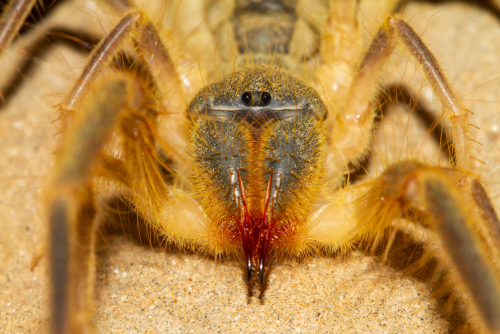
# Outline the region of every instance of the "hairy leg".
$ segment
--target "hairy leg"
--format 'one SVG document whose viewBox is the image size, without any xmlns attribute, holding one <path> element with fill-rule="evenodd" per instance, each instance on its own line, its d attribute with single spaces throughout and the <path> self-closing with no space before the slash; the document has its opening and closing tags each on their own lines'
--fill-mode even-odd
<svg viewBox="0 0 500 334">
<path fill-rule="evenodd" d="M 395 17 L 390 17 L 384 23 L 363 59 L 351 84 L 345 103 L 344 109 L 334 116 L 336 123 L 331 142 L 331 151 L 326 162 L 335 170 L 342 174 L 346 169 L 348 163 L 361 158 L 368 148 L 367 144 L 371 136 L 374 116 L 370 101 L 384 68 L 398 41 L 402 41 L 421 66 L 422 70 L 432 89 L 440 101 L 445 117 L 449 121 L 451 134 L 453 138 L 454 158 L 457 167 L 464 169 L 471 168 L 473 159 L 470 155 L 469 128 L 469 111 L 465 108 L 455 92 L 445 77 L 435 58 L 412 28 L 402 19 Z"/>
<path fill-rule="evenodd" d="M 476 177 L 471 174 L 452 169 L 444 169 L 429 167 L 413 162 L 403 162 L 390 167 L 379 177 L 369 183 L 342 190 L 329 204 L 322 208 L 310 223 L 310 238 L 325 246 L 337 249 L 350 245 L 353 241 L 368 240 L 376 243 L 383 231 L 392 226 L 398 226 L 402 213 L 404 218 L 411 220 L 415 217 L 411 210 L 417 210 L 430 215 L 431 221 L 428 227 L 436 233 L 445 251 L 441 258 L 457 272 L 462 282 L 467 288 L 490 333 L 500 332 L 500 298 L 499 265 L 495 262 L 500 251 L 500 225 L 496 214 L 486 193 Z M 331 217 L 336 217 L 334 222 Z"/>
<path fill-rule="evenodd" d="M 0 21 L 0 54 L 2 54 L 6 48 L 10 45 L 12 41 L 19 31 L 26 18 L 34 4 L 37 0 L 15 0 L 10 2 L 8 6 L 5 8 Z"/>
<path fill-rule="evenodd" d="M 1 56 L 4 52 L 10 45 L 15 36 L 17 35 L 21 27 L 34 4 L 36 0 L 15 0 L 10 3 L 5 9 L 0 20 L 0 54 Z M 5 100 L 2 93 L 0 91 L 0 98 L 4 104 Z"/>
<path fill-rule="evenodd" d="M 51 222 L 51 252 L 53 295 L 53 313 L 55 332 L 88 332 L 94 267 L 93 258 L 94 254 L 95 212 L 93 201 L 92 180 L 93 172 L 103 175 L 113 169 L 113 177 L 107 176 L 131 190 L 130 199 L 136 209 L 150 222 L 154 221 L 167 191 L 157 167 L 156 142 L 165 143 L 156 133 L 158 111 L 165 108 L 182 109 L 183 94 L 176 94 L 178 101 L 162 99 L 162 88 L 173 90 L 178 86 L 178 80 L 167 52 L 153 26 L 140 12 L 132 12 L 120 21 L 114 30 L 95 49 L 80 78 L 60 105 L 64 131 L 50 191 L 49 202 Z M 149 59 L 150 69 L 164 75 L 156 84 L 162 84 L 153 97 L 149 94 L 149 83 L 136 74 L 126 75 L 113 74 L 108 78 L 103 78 L 99 75 L 112 57 L 122 48 L 125 41 L 140 35 L 137 42 L 139 55 Z M 122 160 L 112 159 L 101 152 L 110 134 L 115 131 L 122 135 Z M 162 108 L 161 102 L 165 102 L 166 106 Z"/>
<path fill-rule="evenodd" d="M 96 87 L 91 100 L 86 103 L 76 116 L 73 124 L 64 136 L 63 145 L 59 151 L 48 193 L 51 244 L 50 253 L 52 284 L 53 329 L 55 333 L 89 333 L 89 318 L 92 308 L 92 297 L 94 274 L 95 211 L 92 190 L 92 167 L 98 161 L 98 157 L 109 136 L 117 123 L 120 113 L 128 109 L 135 110 L 143 108 L 145 89 L 135 80 L 128 76 L 115 74 Z"/>
<path fill-rule="evenodd" d="M 93 51 L 88 62 L 81 75 L 70 92 L 61 103 L 61 109 L 70 112 L 75 108 L 75 106 L 98 76 L 104 67 L 108 66 L 110 60 L 121 48 L 126 41 L 132 38 L 136 39 L 140 53 L 143 59 L 151 68 L 159 85 L 169 94 L 169 98 L 164 101 L 169 111 L 175 114 L 183 114 L 186 104 L 182 94 L 175 94 L 180 88 L 179 78 L 164 44 L 152 24 L 144 13 L 136 11 L 129 14 L 121 20 L 115 28 L 110 33 Z"/>
</svg>

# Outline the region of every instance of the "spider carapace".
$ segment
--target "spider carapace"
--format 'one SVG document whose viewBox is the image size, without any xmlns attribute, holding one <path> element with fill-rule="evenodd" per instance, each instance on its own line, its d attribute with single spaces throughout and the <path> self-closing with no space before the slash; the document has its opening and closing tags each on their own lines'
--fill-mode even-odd
<svg viewBox="0 0 500 334">
<path fill-rule="evenodd" d="M 324 155 L 326 132 L 323 122 L 326 116 L 326 108 L 319 95 L 315 90 L 291 76 L 270 67 L 262 65 L 251 67 L 228 76 L 200 91 L 189 106 L 190 127 L 189 138 L 195 172 L 192 178 L 193 187 L 207 216 L 214 226 L 211 240 L 223 244 L 226 249 L 241 247 L 244 254 L 248 282 L 253 270 L 258 268 L 259 280 L 262 285 L 269 256 L 275 249 L 290 250 L 301 248 L 304 224 L 310 216 L 324 186 Z"/>
</svg>

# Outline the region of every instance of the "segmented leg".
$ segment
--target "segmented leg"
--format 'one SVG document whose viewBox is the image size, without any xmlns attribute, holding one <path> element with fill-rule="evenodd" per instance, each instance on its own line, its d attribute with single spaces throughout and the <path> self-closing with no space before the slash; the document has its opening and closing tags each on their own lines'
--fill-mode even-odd
<svg viewBox="0 0 500 334">
<path fill-rule="evenodd" d="M 108 65 L 110 60 L 120 49 L 127 40 L 138 35 L 136 41 L 139 45 L 138 49 L 145 62 L 149 65 L 158 83 L 166 92 L 170 93 L 164 102 L 170 113 L 179 114 L 183 114 L 186 107 L 186 103 L 181 94 L 172 94 L 180 89 L 180 83 L 172 62 L 164 44 L 158 35 L 153 25 L 147 18 L 145 14 L 137 11 L 129 14 L 121 20 L 113 30 L 94 50 L 91 55 L 89 60 L 80 77 L 71 90 L 60 104 L 61 109 L 67 112 L 71 112 L 76 108 L 78 102 L 96 79 L 104 67 Z"/>
<path fill-rule="evenodd" d="M 137 49 L 155 78 L 155 82 L 168 96 L 154 96 L 164 102 L 163 110 L 182 117 L 186 107 L 177 75 L 164 45 L 151 22 L 141 12 L 132 12 L 124 18 L 94 50 L 82 75 L 60 106 L 63 129 L 68 129 L 70 116 L 76 114 L 73 126 L 67 131 L 60 149 L 49 194 L 51 248 L 50 252 L 52 284 L 53 324 L 55 333 L 84 333 L 89 331 L 89 318 L 92 308 L 92 286 L 94 279 L 94 254 L 95 214 L 92 186 L 92 172 L 97 171 L 126 186 L 141 190 L 131 195 L 147 217 L 149 212 L 156 212 L 155 204 L 164 191 L 156 168 L 146 168 L 155 165 L 155 142 L 156 114 L 148 113 L 152 98 L 143 100 L 146 90 L 144 83 L 134 78 L 115 76 L 105 80 L 101 86 L 92 88 L 99 74 L 125 42 L 137 36 Z M 124 142 L 124 154 L 128 158 L 130 166 L 137 167 L 139 177 L 130 180 L 128 170 L 121 161 L 102 155 L 101 150 L 110 132 L 115 129 L 116 122 L 122 124 L 124 133 L 130 135 L 136 140 Z M 7 47 L 16 34 L 34 2 L 14 1 L 7 9 L 2 19 L 2 48 Z M 127 117 L 117 120 L 118 114 L 128 108 Z M 95 96 L 90 103 L 82 103 L 87 95 Z M 120 176 L 116 170 L 122 170 L 124 175 Z M 109 170 L 115 170 L 112 178 Z M 130 112 L 130 105 L 135 112 Z"/>
<path fill-rule="evenodd" d="M 397 206 L 398 202 L 403 203 L 399 207 L 404 211 L 404 206 L 421 208 L 433 217 L 431 228 L 437 233 L 446 251 L 445 260 L 451 264 L 467 287 L 488 329 L 493 333 L 500 333 L 500 288 L 498 276 L 499 270 L 497 260 L 500 249 L 500 237 L 498 219 L 489 199 L 476 177 L 456 170 L 443 170 L 418 166 L 413 163 L 404 163 L 395 166 L 386 171 L 372 191 L 359 201 L 359 209 L 364 210 L 365 214 L 361 219 L 367 226 L 359 231 L 377 230 L 386 218 L 381 215 L 392 202 Z M 382 198 L 388 202 L 380 203 Z"/>
<path fill-rule="evenodd" d="M 129 109 L 134 111 L 142 109 L 145 103 L 145 88 L 136 80 L 124 75 L 115 74 L 96 87 L 92 98 L 76 115 L 74 123 L 65 136 L 63 145 L 59 151 L 49 191 L 48 201 L 50 222 L 51 247 L 50 251 L 52 284 L 53 324 L 55 333 L 89 333 L 89 318 L 92 308 L 92 296 L 94 277 L 95 212 L 92 188 L 92 168 L 97 161 L 103 147 L 119 119 L 120 114 Z"/>
<path fill-rule="evenodd" d="M 94 253 L 95 211 L 93 202 L 92 175 L 99 174 L 117 182 L 129 189 L 130 200 L 147 221 L 155 221 L 167 191 L 157 166 L 156 142 L 161 141 L 156 131 L 158 110 L 162 109 L 158 101 L 161 97 L 161 91 L 150 93 L 149 83 L 137 75 L 114 74 L 105 79 L 96 87 L 95 81 L 99 73 L 120 48 L 125 40 L 140 34 L 141 40 L 137 42 L 139 55 L 149 58 L 150 69 L 162 69 L 168 77 L 154 82 L 161 85 L 160 89 L 176 87 L 178 82 L 167 52 L 153 26 L 140 12 L 133 12 L 125 17 L 93 53 L 79 80 L 61 104 L 62 119 L 67 122 L 50 189 L 49 203 L 51 226 L 51 254 L 54 329 L 56 333 L 88 333 L 91 300 L 94 265 L 93 261 Z M 113 131 L 122 135 L 122 160 L 109 156 L 103 150 L 109 136 Z M 73 115 L 71 124 L 66 119 L 66 115 Z M 170 106 L 171 99 L 165 105 Z"/>
<path fill-rule="evenodd" d="M 0 54 L 2 54 L 6 48 L 10 45 L 12 41 L 19 31 L 27 16 L 30 12 L 36 1 L 37 0 L 14 0 L 10 2 L 7 8 L 5 8 L 0 22 Z"/>
<path fill-rule="evenodd" d="M 452 169 L 444 169 L 429 167 L 413 162 L 404 162 L 390 167 L 379 177 L 368 184 L 340 190 L 333 201 L 320 210 L 317 215 L 310 223 L 310 238 L 326 246 L 338 249 L 349 245 L 354 241 L 375 239 L 386 229 L 397 224 L 401 215 L 410 220 L 414 217 L 410 210 L 420 210 L 430 215 L 432 219 L 429 228 L 433 230 L 439 238 L 446 252 L 441 258 L 457 271 L 462 281 L 467 287 L 473 300 L 487 327 L 491 333 L 500 333 L 500 289 L 498 256 L 500 252 L 500 224 L 488 196 L 476 177 L 471 174 Z"/>
<path fill-rule="evenodd" d="M 164 118 L 159 126 L 163 129 L 164 139 L 160 143 L 166 152 L 176 152 L 170 157 L 181 165 L 180 161 L 186 161 L 185 135 L 181 130 L 185 121 L 185 111 L 187 107 L 179 77 L 164 43 L 152 23 L 144 12 L 136 11 L 124 17 L 111 32 L 93 51 L 88 62 L 81 75 L 71 90 L 60 104 L 62 128 L 65 128 L 79 102 L 92 84 L 99 76 L 102 70 L 108 65 L 110 61 L 127 41 L 132 38 L 137 45 L 137 52 L 148 66 L 156 84 L 161 88 L 161 94 L 158 90 L 156 98 L 163 103 L 157 107 L 160 112 L 169 114 L 169 118 Z"/>
<path fill-rule="evenodd" d="M 411 27 L 402 19 L 395 17 L 390 17 L 385 22 L 375 38 L 360 65 L 350 87 L 344 109 L 336 117 L 336 128 L 332 135 L 331 150 L 327 160 L 334 170 L 345 171 L 348 163 L 362 157 L 368 147 L 364 144 L 371 136 L 374 116 L 370 101 L 384 68 L 398 41 L 402 41 L 421 66 L 425 76 L 442 106 L 444 114 L 450 125 L 450 130 L 453 138 L 454 158 L 457 167 L 464 169 L 471 169 L 473 160 L 470 156 L 469 127 L 469 120 L 468 111 L 463 105 L 441 70 L 436 59 Z"/>
</svg>

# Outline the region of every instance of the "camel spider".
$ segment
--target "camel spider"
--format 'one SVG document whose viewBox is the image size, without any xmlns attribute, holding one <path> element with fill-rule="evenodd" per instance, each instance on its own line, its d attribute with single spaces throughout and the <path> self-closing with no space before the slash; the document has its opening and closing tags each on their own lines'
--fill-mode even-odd
<svg viewBox="0 0 500 334">
<path fill-rule="evenodd" d="M 470 150 L 463 148 L 459 145 L 458 147 L 454 145 L 455 149 L 454 155 L 455 161 L 457 166 L 462 166 L 460 167 L 464 168 L 464 165 L 467 170 L 471 166 L 467 167 L 467 163 L 468 155 Z M 137 196 L 143 198 L 137 198 L 132 202 L 136 205 L 142 206 L 142 209 L 138 209 L 138 210 L 142 210 L 141 213 L 144 216 L 148 217 L 148 214 L 152 214 L 152 215 L 156 214 L 157 210 L 144 210 L 144 206 L 145 207 L 150 204 L 147 203 L 149 200 L 146 196 Z M 117 75 L 117 78 L 122 78 L 119 80 L 124 80 L 125 82 L 129 82 L 136 83 L 140 86 L 144 86 L 145 85 L 144 80 L 144 78 L 140 76 L 130 76 L 118 77 Z M 95 167 L 97 168 L 94 172 L 98 175 L 102 176 L 106 176 L 107 171 L 106 167 L 106 163 L 108 163 L 111 161 L 107 160 L 106 161 L 106 156 L 104 156 L 99 159 L 102 159 L 102 163 L 100 168 Z M 181 162 L 178 163 L 178 166 L 184 167 L 189 165 L 185 163 L 184 159 L 190 159 L 190 157 L 184 157 L 179 158 L 179 155 L 182 155 L 184 151 L 180 150 L 175 154 L 168 158 L 171 160 L 179 159 Z M 173 108 L 173 103 L 176 102 L 169 99 L 168 103 L 166 103 L 167 107 L 165 114 L 170 115 L 175 114 L 175 109 L 170 110 L 167 108 Z M 344 190 L 336 192 L 336 194 L 340 193 L 344 191 L 346 192 L 349 191 L 356 191 L 357 188 L 358 190 L 362 192 L 367 191 L 362 187 L 365 187 L 360 185 L 358 186 L 352 186 L 352 188 L 346 188 L 350 190 Z M 282 76 L 286 77 L 286 71 L 283 67 L 279 66 L 277 66 L 274 63 L 274 67 L 277 67 L 281 69 L 278 72 L 274 71 L 274 75 L 279 77 Z M 199 77 L 196 79 L 187 76 L 186 78 L 191 78 L 191 83 L 196 81 L 196 80 L 200 81 L 201 79 L 199 73 L 193 73 L 197 71 L 193 71 L 191 72 L 187 71 L 184 73 L 186 73 L 194 77 L 197 76 Z M 219 67 L 217 71 L 223 72 L 230 73 L 231 69 L 231 65 L 229 65 L 224 71 L 223 66 L 228 66 L 228 65 L 221 61 L 220 67 Z M 316 72 L 314 73 L 317 79 L 324 83 L 326 79 L 321 79 L 321 75 L 322 75 L 319 64 L 317 69 L 316 67 Z M 205 82 L 217 82 L 217 80 L 215 79 L 210 79 L 210 73 L 208 73 L 203 76 L 203 80 L 205 80 Z M 291 254 L 292 253 L 297 251 L 297 245 L 292 245 L 292 246 L 284 244 L 283 247 L 285 247 L 290 250 Z M 157 61 L 161 62 L 161 66 L 160 66 L 163 71 L 165 70 L 163 66 L 164 66 L 165 63 L 160 60 L 159 61 L 160 56 L 156 50 L 154 60 Z M 176 164 L 175 163 L 174 161 L 171 165 L 169 161 L 169 164 L 164 160 L 159 159 L 161 164 L 162 162 L 165 166 L 165 169 L 171 168 L 172 164 Z M 327 117 L 323 117 L 321 113 L 319 113 L 316 121 L 319 122 L 323 122 L 323 118 L 327 118 L 324 122 L 328 122 L 329 118 Z M 155 78 L 157 82 L 156 83 L 160 89 L 161 91 L 162 84 L 167 86 L 170 82 L 163 83 L 159 82 L 161 81 L 160 79 L 155 77 Z M 54 190 L 52 187 L 53 191 L 49 192 L 49 199 L 52 195 L 51 196 L 50 194 L 55 194 L 54 196 L 61 194 L 61 189 Z M 365 91 L 365 100 L 366 100 L 370 97 L 372 93 L 371 91 L 371 87 Z M 81 320 L 77 317 L 67 316 L 63 314 L 61 318 L 64 320 L 71 319 Z M 349 167 L 344 161 L 342 168 L 335 169 L 336 171 L 340 170 L 345 172 Z M 251 264 L 254 266 L 258 266 L 258 260 L 257 262 L 255 256 L 250 256 L 249 259 L 255 263 Z M 169 146 L 172 146 L 171 143 L 167 148 L 163 147 L 163 151 L 168 154 L 170 150 L 174 150 Z M 154 132 L 150 134 L 158 141 L 167 141 L 166 139 L 156 138 L 156 134 Z M 324 168 L 326 169 L 326 165 L 325 167 L 321 167 L 321 161 L 323 161 L 323 159 L 318 159 L 320 162 L 319 167 L 313 166 L 315 170 L 319 169 Z M 258 133 L 257 134 L 253 134 L 253 137 L 249 133 L 249 138 L 260 138 L 258 137 L 263 135 Z M 72 307 L 77 305 L 78 304 L 72 302 L 68 302 L 70 306 L 69 309 L 71 315 L 71 307 Z M 462 123 L 459 122 L 457 126 L 458 131 L 459 130 L 464 128 Z M 118 166 L 114 165 L 113 168 L 114 173 L 114 177 L 118 177 L 115 172 L 116 172 Z M 381 219 L 386 222 L 384 223 L 390 224 L 389 218 L 385 217 L 381 217 L 385 219 Z M 326 96 L 330 96 L 331 100 L 338 102 L 339 101 L 338 99 L 331 96 L 327 94 L 328 95 Z M 425 206 L 421 207 L 421 203 L 419 203 L 418 209 L 426 210 Z M 416 213 L 406 213 L 410 216 L 407 217 L 415 217 Z M 66 131 L 67 135 L 70 136 L 71 133 L 76 133 L 76 131 Z M 126 133 L 129 129 L 130 131 L 130 126 L 124 126 L 125 131 Z M 137 204 L 141 202 L 139 200 L 142 200 L 147 199 L 145 204 Z M 343 60 L 343 57 L 338 57 L 337 59 L 341 64 Z M 326 138 L 319 141 L 317 142 L 326 142 L 330 138 Z M 441 181 L 445 178 L 438 176 L 438 180 L 442 180 L 439 182 L 448 182 L 446 181 Z M 249 60 L 245 58 L 244 59 L 243 64 L 247 64 Z M 381 181 L 379 180 L 381 179 L 377 179 L 370 181 L 372 184 L 377 182 L 377 180 Z M 237 181 L 241 181 L 241 184 L 244 184 L 244 180 L 246 179 L 242 178 Z M 179 148 L 182 143 L 182 142 L 178 144 L 180 145 L 174 145 L 175 147 L 173 148 Z M 230 248 L 231 245 L 228 245 L 223 242 L 222 245 Z M 100 91 L 96 89 L 98 88 L 93 88 L 92 92 L 98 92 Z M 64 154 L 65 150 L 62 148 L 59 154 Z M 401 171 L 402 169 L 400 164 L 399 168 L 396 168 L 396 171 Z M 363 138 L 359 136 L 354 137 L 364 141 L 364 138 Z M 62 166 L 54 170 L 58 171 L 62 170 Z M 63 324 L 66 322 L 62 321 L 60 322 L 56 322 L 56 324 Z M 75 161 L 76 160 L 72 158 L 67 160 L 71 162 Z M 339 73 L 345 73 L 345 67 L 343 70 L 341 67 L 341 72 Z M 460 138 L 460 136 L 457 136 L 452 138 L 456 140 Z M 329 110 L 335 108 L 329 105 L 328 105 Z M 198 82 L 198 86 L 199 84 L 201 88 L 203 84 L 203 83 Z M 70 140 L 68 139 L 67 139 L 62 140 L 66 143 Z M 117 161 L 113 160 L 112 159 L 111 163 L 118 163 Z M 457 173 L 462 173 L 457 171 L 455 172 L 450 172 L 450 174 Z M 257 180 L 257 177 L 251 177 L 252 180 Z M 383 228 L 381 226 L 376 232 L 381 232 L 379 231 Z M 372 237 L 375 239 L 377 238 L 377 233 Z M 199 247 L 207 247 L 204 243 Z M 182 65 L 182 60 L 175 60 L 178 61 L 180 65 L 181 63 Z M 114 82 L 114 79 L 109 79 L 109 82 Z M 170 126 L 168 124 L 164 124 L 165 128 L 166 127 Z M 132 132 L 133 137 L 137 136 L 136 134 Z M 184 172 L 183 170 L 182 175 L 186 175 L 186 174 L 185 170 Z M 350 50 L 353 52 L 358 52 L 358 50 Z M 151 67 L 153 69 L 155 65 L 154 62 Z M 208 68 L 203 65 L 204 66 L 200 66 L 200 68 Z M 85 210 L 85 212 L 90 212 L 93 210 Z M 326 74 L 322 74 L 328 77 L 332 77 Z M 174 142 L 175 138 L 170 138 L 172 142 L 173 140 Z M 143 39 L 142 42 L 147 41 L 147 39 Z M 254 59 L 250 59 L 250 61 L 257 61 Z M 369 134 L 368 135 L 372 132 L 369 131 L 365 131 Z M 236 183 L 236 188 L 237 188 L 240 183 L 238 183 L 237 185 Z M 197 64 L 201 61 L 197 59 Z M 345 65 L 351 65 L 351 62 L 349 62 L 349 63 Z M 152 97 L 151 101 L 156 101 Z M 316 185 L 316 187 L 320 187 L 322 185 Z M 83 263 L 88 263 L 88 261 L 83 261 Z M 490 265 L 494 268 L 494 263 Z M 322 92 L 319 94 L 325 94 L 327 93 Z M 262 192 L 266 193 L 265 188 Z M 83 289 L 85 290 L 79 290 L 82 291 L 87 291 L 87 289 Z M 213 62 L 213 59 L 210 59 L 210 62 Z M 182 104 L 182 101 L 176 101 Z M 73 145 L 72 147 L 77 147 L 77 145 Z M 480 215 L 474 214 L 474 215 L 475 217 Z M 342 50 L 346 49 L 346 53 L 348 49 L 343 48 Z M 142 41 L 138 41 L 139 45 Z M 272 62 L 271 60 L 267 60 L 268 62 Z M 155 70 L 151 70 L 152 74 Z M 286 81 L 290 83 L 290 79 Z M 313 88 L 314 86 L 314 81 L 312 84 Z M 64 102 L 62 105 L 64 110 Z M 348 160 L 350 161 L 353 159 L 349 158 Z M 312 201 L 312 202 L 316 202 L 319 200 L 314 200 L 316 201 Z M 495 297 L 497 295 L 493 294 L 491 294 Z M 70 323 L 70 325 L 74 325 L 74 323 Z M 86 115 L 86 112 L 81 114 Z M 168 143 L 163 144 L 165 145 L 169 145 Z M 431 169 L 434 170 L 438 170 L 436 167 L 435 169 Z M 335 188 L 335 185 L 330 186 Z M 315 213 L 319 210 L 314 210 Z M 306 78 L 307 74 L 303 76 Z M 369 127 L 371 131 L 371 124 Z M 419 168 L 419 170 L 420 170 L 425 168 Z M 374 82 L 376 80 L 379 78 L 375 79 L 374 78 Z M 82 123 L 75 123 L 78 124 L 84 124 Z M 304 218 L 305 222 L 306 221 L 308 220 Z M 145 52 L 143 48 L 142 52 Z M 363 82 L 367 82 L 364 79 Z M 324 86 L 320 88 L 324 89 Z M 174 94 L 175 96 L 179 96 L 176 94 Z M 92 101 L 95 101 L 95 99 L 92 99 Z M 222 117 L 220 114 L 218 117 Z M 265 126 L 261 127 L 265 129 Z M 349 127 L 350 130 L 353 127 Z M 146 133 L 149 135 L 150 133 L 151 132 Z M 180 171 L 176 173 L 180 174 Z M 472 177 L 473 181 L 475 177 Z M 257 189 L 260 191 L 263 189 Z M 320 191 L 324 191 L 322 190 L 318 190 L 318 192 Z M 380 199 L 380 195 L 376 195 L 379 197 Z M 373 198 L 376 196 L 370 196 Z M 300 233 L 301 236 L 304 233 Z M 491 328 L 495 329 L 495 326 Z M 168 88 L 166 91 L 169 92 Z M 189 96 L 188 92 L 186 95 Z M 276 97 L 271 96 L 275 99 Z M 178 187 L 181 188 L 180 184 Z M 267 132 L 264 132 L 264 136 L 265 134 Z M 105 152 L 110 152 L 109 150 Z M 75 271 L 77 270 L 73 271 L 71 272 L 77 272 Z M 263 275 L 261 274 L 261 279 Z M 93 102 L 88 102 L 88 103 L 92 103 Z M 90 183 L 87 185 L 90 186 Z M 271 65 L 271 69 L 273 68 Z M 168 78 L 166 79 L 170 79 L 172 78 Z M 262 97 L 262 93 L 260 96 Z M 67 108 L 65 109 L 69 109 L 71 108 Z M 164 115 L 162 114 L 160 113 L 160 115 Z M 321 132 L 323 131 L 319 131 L 317 132 Z M 327 162 L 330 160 L 326 160 Z M 438 173 L 438 175 L 442 175 L 440 174 Z M 258 187 L 256 186 L 256 188 L 260 188 Z M 411 191 L 411 187 L 409 187 L 410 189 Z M 253 195 L 254 197 L 257 195 Z M 56 212 L 60 212 L 58 211 L 56 210 Z M 318 240 L 316 241 L 320 241 L 322 240 Z M 75 279 L 77 278 L 73 278 L 71 279 Z M 352 39 L 351 42 L 349 43 L 352 43 Z M 366 212 L 365 210 L 362 211 Z M 210 72 L 210 70 L 207 71 Z M 209 86 L 208 83 L 207 86 Z M 329 235 L 331 235 L 330 232 Z M 74 242 L 71 243 L 74 244 Z M 228 249 L 225 250 L 228 251 Z M 177 49 L 177 44 L 176 47 Z M 211 74 L 214 75 L 216 74 Z M 109 86 L 104 86 L 107 87 Z M 318 91 L 320 90 L 319 88 Z M 153 96 L 156 97 L 158 96 Z M 333 125 L 328 125 L 331 126 Z M 117 143 L 112 143 L 115 144 Z M 462 152 L 459 151 L 464 151 Z M 181 167 L 176 167 L 179 168 Z M 256 171 L 251 171 L 254 172 Z M 382 177 L 383 179 L 383 174 Z M 208 181 L 203 181 L 206 182 Z M 317 196 L 319 195 L 314 195 Z M 49 201 L 50 203 L 50 198 Z M 145 212 L 142 211 L 147 211 Z M 495 249 L 497 248 L 492 248 Z"/>
</svg>

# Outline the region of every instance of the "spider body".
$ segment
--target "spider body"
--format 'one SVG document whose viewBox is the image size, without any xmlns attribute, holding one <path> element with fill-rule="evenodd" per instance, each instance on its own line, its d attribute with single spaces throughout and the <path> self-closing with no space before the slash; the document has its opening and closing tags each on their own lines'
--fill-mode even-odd
<svg viewBox="0 0 500 334">
<path fill-rule="evenodd" d="M 247 268 L 247 280 L 250 281 L 253 269 L 258 267 L 260 282 L 264 282 L 264 270 L 268 262 L 269 252 L 293 252 L 300 240 L 302 226 L 311 214 L 313 203 L 317 202 L 324 183 L 324 154 L 326 139 L 326 131 L 322 123 L 326 116 L 326 108 L 319 96 L 314 90 L 289 75 L 266 66 L 253 66 L 224 78 L 200 91 L 188 108 L 191 121 L 189 140 L 194 160 L 193 164 L 195 171 L 192 181 L 201 205 L 211 222 L 217 222 L 212 240 L 207 240 L 213 254 L 222 248 L 227 253 L 233 253 L 242 246 Z"/>
<path fill-rule="evenodd" d="M 495 331 L 496 303 L 496 264 L 485 258 L 484 251 L 496 253 L 496 216 L 482 187 L 470 169 L 470 146 L 466 111 L 440 71 L 435 61 L 406 23 L 394 17 L 387 20 L 366 54 L 346 82 L 332 77 L 338 67 L 345 71 L 345 55 L 357 53 L 350 48 L 338 49 L 344 41 L 332 32 L 340 21 L 349 25 L 349 15 L 338 18 L 342 10 L 352 14 L 349 2 L 333 4 L 325 27 L 321 28 L 324 35 L 313 40 L 312 54 L 319 51 L 323 63 L 316 73 L 306 66 L 302 68 L 303 80 L 295 80 L 289 73 L 299 76 L 290 21 L 297 26 L 301 18 L 290 14 L 290 4 L 267 1 L 254 3 L 236 3 L 222 26 L 238 25 L 231 31 L 245 43 L 216 43 L 221 50 L 233 48 L 215 60 L 217 70 L 207 65 L 207 58 L 196 59 L 206 80 L 213 83 L 202 87 L 201 80 L 184 67 L 191 59 L 181 57 L 172 62 L 162 46 L 162 36 L 140 11 L 129 13 L 95 51 L 82 77 L 61 104 L 65 132 L 52 178 L 48 198 L 52 235 L 51 259 L 54 297 L 54 324 L 57 332 L 80 331 L 87 327 L 86 313 L 89 309 L 86 293 L 92 290 L 92 239 L 95 232 L 92 177 L 96 175 L 119 185 L 132 208 L 171 242 L 217 256 L 228 255 L 245 263 L 247 280 L 251 280 L 252 271 L 257 270 L 262 284 L 271 262 L 324 249 L 349 249 L 350 245 L 366 238 L 375 244 L 383 231 L 402 214 L 409 219 L 421 217 L 410 210 L 430 215 L 430 220 L 441 222 L 433 230 L 444 242 L 449 257 L 475 298 L 479 310 L 491 331 Z M 399 38 L 408 40 L 407 45 L 420 61 L 445 110 L 454 142 L 453 160 L 461 169 L 435 168 L 412 162 L 395 164 L 379 177 L 365 184 L 338 190 L 352 162 L 355 166 L 366 150 L 373 114 L 368 102 L 384 64 Z M 96 80 L 108 61 L 130 36 L 134 37 L 139 58 L 153 59 L 149 65 L 153 84 L 135 74 L 115 74 Z M 285 18 L 282 25 L 268 21 L 267 29 L 251 28 L 252 17 L 262 20 L 267 10 Z M 234 50 L 247 52 L 250 57 L 233 63 L 243 70 L 218 78 L 218 73 L 230 73 L 232 65 L 222 58 L 234 59 Z M 325 86 L 339 88 L 321 94 L 303 82 L 311 78 Z M 166 183 L 157 165 L 174 171 L 174 185 Z M 480 278 L 462 268 L 476 263 L 486 274 Z M 111 136 L 114 132 L 121 139 L 119 155 L 113 155 Z M 471 231 L 471 217 L 481 217 L 479 235 Z M 301 57 L 310 64 L 314 61 L 305 47 Z M 171 166 L 156 153 L 161 151 L 174 162 Z M 458 240 L 464 243 L 467 253 L 452 245 Z M 215 40 L 220 37 L 220 25 L 213 24 Z M 180 37 L 188 50 L 191 41 L 180 32 Z M 154 73 L 159 67 L 166 76 L 161 78 Z M 489 299 L 484 296 L 484 286 L 491 292 Z M 186 92 L 186 99 L 178 92 L 181 86 Z M 178 80 L 175 66 L 184 80 Z M 339 35 L 350 34 L 348 28 Z M 466 195 L 457 196 L 459 189 Z"/>
</svg>

